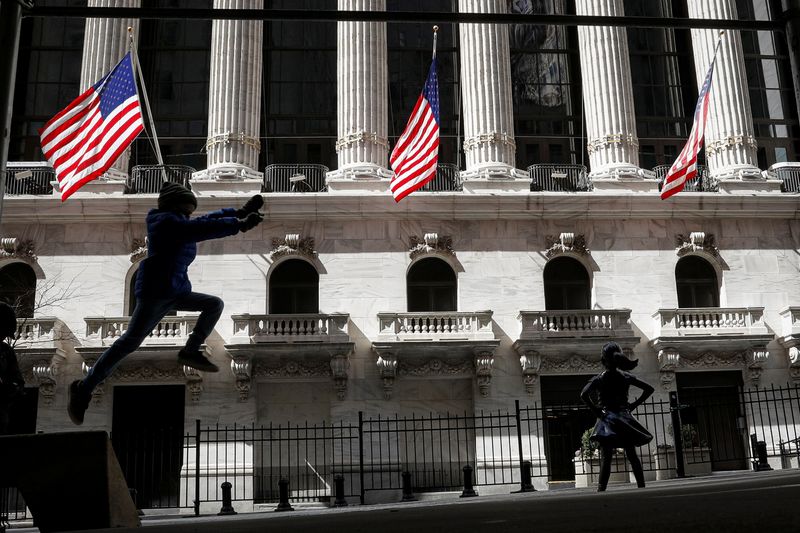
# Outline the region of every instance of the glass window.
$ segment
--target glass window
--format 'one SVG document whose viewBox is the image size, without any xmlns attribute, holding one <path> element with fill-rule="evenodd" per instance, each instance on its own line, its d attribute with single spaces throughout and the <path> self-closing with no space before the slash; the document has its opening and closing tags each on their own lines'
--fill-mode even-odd
<svg viewBox="0 0 800 533">
<path fill-rule="evenodd" d="M 568 257 L 557 257 L 547 263 L 543 272 L 545 296 L 545 304 L 546 310 L 565 310 L 590 309 L 591 303 L 591 295 L 589 274 L 586 269 L 578 260 Z"/>
<path fill-rule="evenodd" d="M 678 295 L 678 307 L 683 308 L 712 307 L 719 307 L 719 294 L 717 276 L 715 270 L 709 262 L 699 256 L 687 256 L 679 260 L 676 269 L 676 283 Z"/>
<path fill-rule="evenodd" d="M 290 259 L 277 266 L 269 278 L 269 314 L 312 314 L 319 313 L 319 275 L 316 269 L 306 261 L 299 259 Z"/>
<path fill-rule="evenodd" d="M 409 312 L 444 311 L 457 311 L 457 283 L 455 273 L 448 263 L 438 258 L 425 258 L 413 264 L 407 275 L 407 303 Z"/>
<path fill-rule="evenodd" d="M 27 264 L 20 262 L 16 262 L 7 265 L 0 270 L 0 300 L 15 308 L 18 318 L 32 318 L 34 315 L 36 296 L 36 275 L 32 268 Z"/>
</svg>

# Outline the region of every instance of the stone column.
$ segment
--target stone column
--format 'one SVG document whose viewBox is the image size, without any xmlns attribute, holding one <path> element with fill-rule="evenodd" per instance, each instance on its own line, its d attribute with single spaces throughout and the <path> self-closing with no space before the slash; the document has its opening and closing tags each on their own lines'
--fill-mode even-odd
<svg viewBox="0 0 800 533">
<path fill-rule="evenodd" d="M 756 146 L 741 37 L 738 31 L 727 30 L 724 35 L 717 55 L 712 84 L 709 114 L 705 134 L 705 153 L 711 177 L 720 180 L 720 191 L 772 189 L 763 178 L 757 165 Z M 720 31 L 709 29 L 691 29 L 696 76 L 698 87 L 702 86 L 713 56 Z M 687 0 L 689 17 L 699 19 L 738 19 L 734 0 Z"/>
<path fill-rule="evenodd" d="M 633 178 L 641 183 L 631 72 L 626 29 L 622 27 L 594 26 L 578 26 L 584 104 L 587 132 L 587 149 L 590 159 L 590 173 L 597 188 L 616 188 L 630 186 L 618 183 L 620 178 Z M 623 0 L 576 0 L 576 14 L 586 16 L 624 16 Z M 642 183 L 656 189 L 656 181 Z M 613 179 L 615 183 L 602 183 L 603 179 Z"/>
<path fill-rule="evenodd" d="M 206 144 L 207 156 L 207 170 L 196 173 L 191 185 L 199 191 L 215 189 L 213 182 L 225 181 L 224 191 L 249 192 L 262 182 L 263 174 L 258 168 L 258 160 L 260 149 L 260 111 L 262 80 L 262 56 L 263 22 L 259 20 L 214 20 L 212 28 L 211 59 L 209 95 L 208 139 Z M 263 9 L 263 0 L 214 0 L 214 9 Z"/>
<path fill-rule="evenodd" d="M 333 191 L 357 188 L 385 191 L 391 174 L 387 168 L 389 147 L 387 136 L 388 118 L 388 78 L 386 22 L 375 22 L 338 21 L 337 26 L 337 141 L 338 170 L 328 174 L 328 189 Z M 344 11 L 385 11 L 385 0 L 338 0 L 338 9 Z"/>
<path fill-rule="evenodd" d="M 466 170 L 463 174 L 465 191 L 490 189 L 511 190 L 526 190 L 529 186 L 529 180 L 526 174 L 515 168 L 515 146 L 513 126 L 513 111 L 508 27 L 501 24 L 460 24 L 461 79 L 464 125 L 464 149 L 466 157 Z M 507 13 L 506 0 L 459 0 L 460 12 L 485 13 Z"/>
<path fill-rule="evenodd" d="M 83 92 L 106 75 L 122 58 L 129 50 L 129 35 L 127 28 L 134 28 L 134 37 L 138 37 L 139 19 L 108 19 L 88 18 L 86 21 L 82 62 L 80 90 Z M 122 153 L 115 163 L 106 173 L 103 178 L 115 180 L 123 180 L 127 178 L 129 169 L 130 149 Z M 141 7 L 141 0 L 88 0 L 88 7 Z M 93 182 L 86 185 L 91 189 L 104 186 L 102 178 L 98 183 Z M 114 187 L 114 183 L 106 185 Z M 143 116 L 146 122 L 145 110 Z"/>
</svg>

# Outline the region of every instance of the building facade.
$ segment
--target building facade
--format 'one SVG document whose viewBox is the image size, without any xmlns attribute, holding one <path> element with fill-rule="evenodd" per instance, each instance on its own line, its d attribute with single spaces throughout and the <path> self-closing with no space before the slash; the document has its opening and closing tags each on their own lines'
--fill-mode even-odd
<svg viewBox="0 0 800 533">
<path fill-rule="evenodd" d="M 265 194 L 265 223 L 238 237 L 202 243 L 190 273 L 196 291 L 219 295 L 227 306 L 205 350 L 223 371 L 210 375 L 177 366 L 176 355 L 197 317 L 168 315 L 139 350 L 125 360 L 93 397 L 84 427 L 122 433 L 165 427 L 188 431 L 201 424 L 339 423 L 363 416 L 491 412 L 521 405 L 557 406 L 576 403 L 581 386 L 600 369 L 600 346 L 613 339 L 640 362 L 636 374 L 656 387 L 656 399 L 667 401 L 671 391 L 691 402 L 708 392 L 736 403 L 740 391 L 800 383 L 800 220 L 797 105 L 784 38 L 768 32 L 727 32 L 717 60 L 701 177 L 667 202 L 659 198 L 660 179 L 686 141 L 697 94 L 717 39 L 715 31 L 471 24 L 442 28 L 439 38 L 442 131 L 441 168 L 433 183 L 397 205 L 389 192 L 388 155 L 420 90 L 430 59 L 431 34 L 418 25 L 366 22 L 136 21 L 26 20 L 17 83 L 14 130 L 0 254 L 0 297 L 19 304 L 23 331 L 16 348 L 31 391 L 16 421 L 23 431 L 73 430 L 66 413 L 67 389 L 126 328 L 137 264 L 146 255 L 144 217 L 155 205 L 161 174 L 143 136 L 108 174 L 61 203 L 38 149 L 37 128 L 124 55 L 127 26 L 137 29 L 142 69 L 170 179 L 185 181 L 198 197 L 200 211 L 240 205 L 252 194 Z M 337 0 L 302 3 L 305 8 L 362 10 L 417 10 L 758 19 L 781 17 L 780 3 L 745 0 L 682 0 L 646 3 L 626 0 L 446 1 Z M 541 440 L 548 452 L 531 458 L 546 469 L 537 486 L 574 477 L 573 453 L 590 421 L 583 412 L 556 409 Z M 750 426 L 737 409 L 721 414 L 730 424 L 723 438 L 741 443 L 741 454 L 714 469 L 748 468 Z M 184 5 L 181 1 L 89 0 L 93 6 Z M 213 8 L 258 8 L 262 0 L 214 0 Z M 783 436 L 767 442 L 771 462 L 778 461 Z"/>
</svg>

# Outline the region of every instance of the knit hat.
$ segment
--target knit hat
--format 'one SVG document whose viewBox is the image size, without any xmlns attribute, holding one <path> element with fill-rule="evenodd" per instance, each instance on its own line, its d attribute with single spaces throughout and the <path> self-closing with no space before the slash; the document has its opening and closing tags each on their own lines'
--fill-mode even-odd
<svg viewBox="0 0 800 533">
<path fill-rule="evenodd" d="M 15 311 L 11 306 L 4 302 L 0 302 L 0 342 L 6 337 L 14 335 L 17 329 L 17 320 Z"/>
<path fill-rule="evenodd" d="M 187 188 L 177 183 L 171 182 L 164 182 L 160 190 L 158 201 L 158 208 L 164 210 L 168 210 L 173 208 L 178 205 L 190 203 L 197 207 L 197 201 L 193 193 Z"/>
</svg>

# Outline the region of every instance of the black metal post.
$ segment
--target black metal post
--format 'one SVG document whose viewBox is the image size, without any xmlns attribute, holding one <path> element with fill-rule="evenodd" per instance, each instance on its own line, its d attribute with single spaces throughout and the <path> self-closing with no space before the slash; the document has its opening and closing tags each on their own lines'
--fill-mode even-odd
<svg viewBox="0 0 800 533">
<path fill-rule="evenodd" d="M 220 511 L 218 514 L 219 516 L 226 515 L 234 515 L 238 514 L 234 509 L 232 505 L 232 498 L 231 494 L 232 484 L 226 481 L 221 484 L 222 496 L 222 506 Z"/>
<path fill-rule="evenodd" d="M 348 503 L 344 496 L 344 477 L 341 473 L 334 476 L 335 498 L 333 505 L 333 507 L 343 507 L 348 505 Z"/>
<path fill-rule="evenodd" d="M 196 433 L 195 468 L 195 491 L 194 508 L 195 516 L 199 516 L 200 512 L 200 447 L 201 433 L 200 420 L 196 418 Z"/>
<path fill-rule="evenodd" d="M 515 412 L 517 431 L 518 449 L 521 475 L 520 490 L 515 492 L 530 492 L 535 491 L 531 481 L 531 469 L 532 465 L 530 461 L 524 460 L 524 457 L 522 445 L 522 439 L 521 416 L 519 400 L 515 400 Z"/>
<path fill-rule="evenodd" d="M 411 473 L 408 471 L 403 471 L 402 474 L 402 501 L 415 501 L 417 500 L 413 493 L 413 489 L 411 479 Z"/>
<path fill-rule="evenodd" d="M 9 149 L 15 80 L 18 54 L 23 2 L 19 0 L 0 0 L 0 222 L 2 221 L 3 207 L 3 202 L 6 186 L 6 169 Z M 24 3 L 29 6 L 29 2 Z"/>
<path fill-rule="evenodd" d="M 364 454 L 363 431 L 363 412 L 359 411 L 358 419 L 359 425 L 358 429 L 359 451 L 359 468 L 360 490 L 360 501 L 361 505 L 365 505 L 364 467 Z"/>
<path fill-rule="evenodd" d="M 469 465 L 465 465 L 463 468 L 463 478 L 464 488 L 460 497 L 473 497 L 478 496 L 477 492 L 474 490 L 473 479 L 473 468 Z"/>
<path fill-rule="evenodd" d="M 279 481 L 279 503 L 274 512 L 290 511 L 294 511 L 293 507 L 289 504 L 289 481 L 285 478 L 281 478 Z"/>
<path fill-rule="evenodd" d="M 683 445 L 680 416 L 680 408 L 676 391 L 671 391 L 669 395 L 670 399 L 670 406 L 671 420 L 673 431 L 673 438 L 675 450 L 675 455 L 677 476 L 681 478 L 685 477 Z"/>
</svg>

